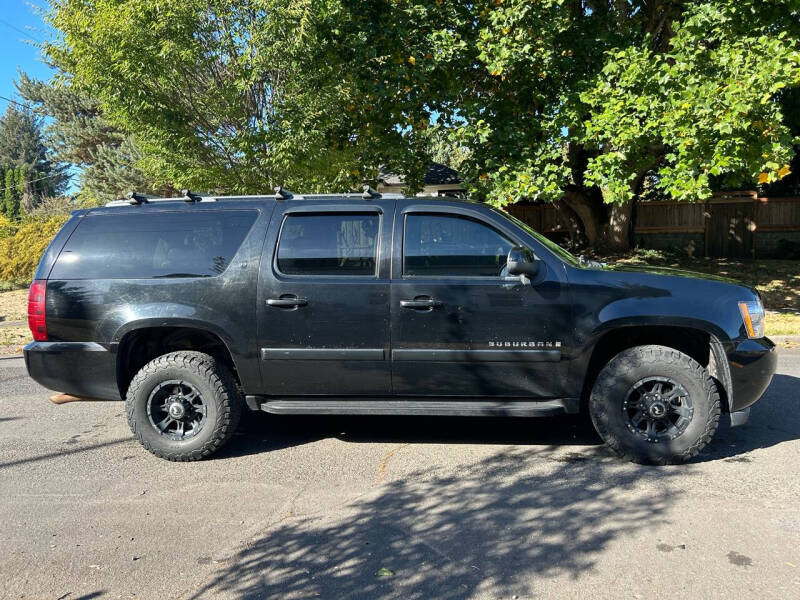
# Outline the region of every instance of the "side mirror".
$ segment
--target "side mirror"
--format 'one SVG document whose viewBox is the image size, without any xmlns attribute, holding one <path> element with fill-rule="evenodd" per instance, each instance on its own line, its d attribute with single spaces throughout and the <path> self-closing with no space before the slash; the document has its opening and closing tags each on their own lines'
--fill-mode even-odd
<svg viewBox="0 0 800 600">
<path fill-rule="evenodd" d="M 509 251 L 506 264 L 509 275 L 518 276 L 533 277 L 539 272 L 540 263 L 535 259 L 531 250 L 521 246 L 514 246 Z"/>
</svg>

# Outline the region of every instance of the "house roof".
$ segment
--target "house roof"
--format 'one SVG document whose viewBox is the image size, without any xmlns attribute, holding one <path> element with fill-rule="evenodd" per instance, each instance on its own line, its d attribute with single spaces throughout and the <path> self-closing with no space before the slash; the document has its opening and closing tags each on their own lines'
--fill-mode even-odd
<svg viewBox="0 0 800 600">
<path fill-rule="evenodd" d="M 432 162 L 428 167 L 424 179 L 425 185 L 460 184 L 462 180 L 458 172 L 451 168 L 440 163 Z M 403 185 L 405 182 L 402 176 L 387 171 L 381 168 L 378 177 L 379 181 L 385 185 Z"/>
</svg>

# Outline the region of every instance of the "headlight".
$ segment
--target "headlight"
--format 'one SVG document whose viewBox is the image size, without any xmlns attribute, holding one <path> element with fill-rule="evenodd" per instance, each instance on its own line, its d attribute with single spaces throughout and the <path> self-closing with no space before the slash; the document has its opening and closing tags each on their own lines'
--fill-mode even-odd
<svg viewBox="0 0 800 600">
<path fill-rule="evenodd" d="M 739 302 L 739 307 L 747 334 L 749 338 L 760 338 L 765 336 L 765 314 L 763 305 L 761 301 Z"/>
</svg>

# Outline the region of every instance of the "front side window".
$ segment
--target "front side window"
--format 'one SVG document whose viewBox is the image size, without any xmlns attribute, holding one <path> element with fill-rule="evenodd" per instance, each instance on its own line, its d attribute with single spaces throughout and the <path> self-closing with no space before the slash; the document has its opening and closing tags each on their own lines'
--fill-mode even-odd
<svg viewBox="0 0 800 600">
<path fill-rule="evenodd" d="M 408 214 L 405 219 L 404 242 L 404 276 L 499 277 L 505 265 L 509 251 L 515 244 L 493 228 L 473 219 L 453 215 L 433 214 Z"/>
<path fill-rule="evenodd" d="M 379 215 L 375 213 L 331 213 L 325 214 L 293 214 L 286 217 L 281 230 L 277 251 L 277 268 L 281 273 L 291 275 L 358 276 L 375 276 L 376 272 L 379 223 Z"/>
</svg>

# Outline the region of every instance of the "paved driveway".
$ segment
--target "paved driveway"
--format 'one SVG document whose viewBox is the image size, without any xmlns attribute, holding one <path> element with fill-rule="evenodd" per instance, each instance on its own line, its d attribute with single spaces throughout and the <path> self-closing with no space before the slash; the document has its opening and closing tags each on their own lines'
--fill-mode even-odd
<svg viewBox="0 0 800 600">
<path fill-rule="evenodd" d="M 451 599 L 462 598 L 669 597 L 798 598 L 800 589 L 800 353 L 782 353 L 778 375 L 745 428 L 722 429 L 700 460 L 685 466 L 654 468 L 622 463 L 608 453 L 579 418 L 529 420 L 430 418 L 309 418 L 251 415 L 231 445 L 212 461 L 175 465 L 150 456 L 130 437 L 120 403 L 77 403 L 54 407 L 47 399 L 50 394 L 27 378 L 21 360 L 0 360 L 0 598 L 355 598 Z"/>
</svg>

